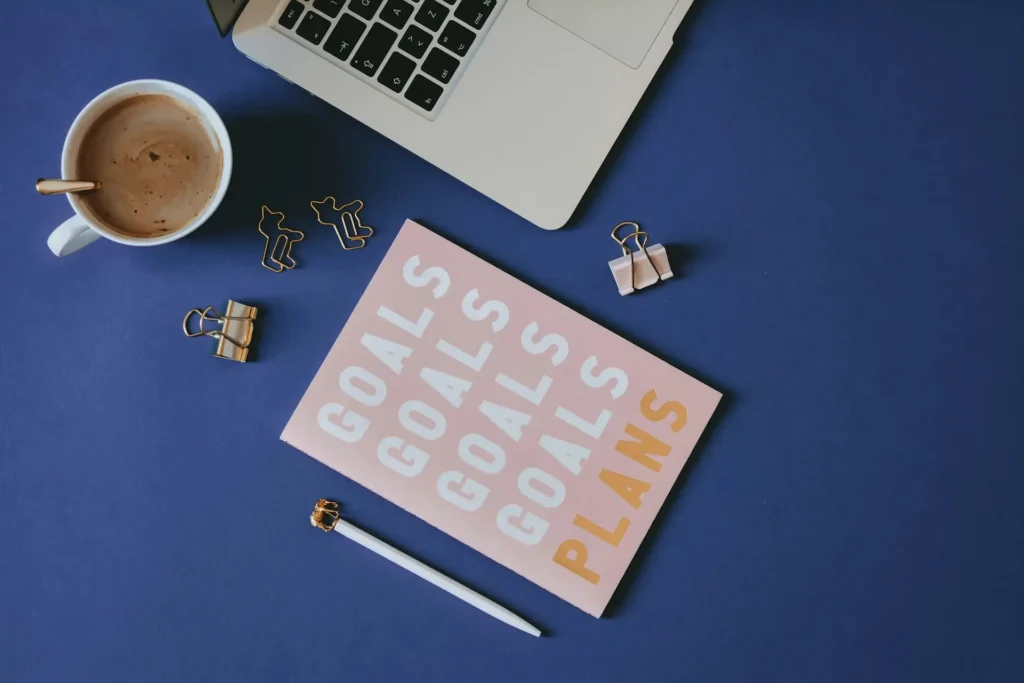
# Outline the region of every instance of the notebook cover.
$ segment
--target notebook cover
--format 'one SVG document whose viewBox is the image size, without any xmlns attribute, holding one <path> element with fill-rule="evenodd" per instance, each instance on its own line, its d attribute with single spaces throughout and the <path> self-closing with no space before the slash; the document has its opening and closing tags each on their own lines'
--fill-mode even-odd
<svg viewBox="0 0 1024 683">
<path fill-rule="evenodd" d="M 412 221 L 406 222 L 283 431 L 281 439 L 594 616 L 600 616 L 717 406 L 721 394 Z M 608 296 L 618 297 L 610 279 Z M 457 568 L 438 568 L 458 577 Z"/>
</svg>

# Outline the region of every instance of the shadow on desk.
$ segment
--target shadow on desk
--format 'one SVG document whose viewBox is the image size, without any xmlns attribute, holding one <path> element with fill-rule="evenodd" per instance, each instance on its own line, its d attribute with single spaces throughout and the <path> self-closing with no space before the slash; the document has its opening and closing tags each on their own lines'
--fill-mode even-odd
<svg viewBox="0 0 1024 683">
<path fill-rule="evenodd" d="M 345 158 L 336 117 L 332 128 L 329 117 L 319 117 L 299 111 L 271 111 L 225 111 L 223 117 L 232 142 L 234 162 L 230 186 L 215 220 L 195 234 L 201 240 L 226 241 L 240 232 L 253 233 L 260 217 L 260 206 L 265 204 L 273 210 L 287 214 L 284 225 L 304 229 L 312 215 L 308 202 L 321 198 L 317 193 L 323 187 L 345 188 L 349 186 L 351 172 L 341 160 Z"/>
</svg>

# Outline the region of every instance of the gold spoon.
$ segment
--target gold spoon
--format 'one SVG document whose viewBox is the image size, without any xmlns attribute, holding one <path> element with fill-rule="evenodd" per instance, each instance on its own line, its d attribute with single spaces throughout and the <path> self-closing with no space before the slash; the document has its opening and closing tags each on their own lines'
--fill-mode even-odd
<svg viewBox="0 0 1024 683">
<path fill-rule="evenodd" d="M 69 193 L 82 192 L 100 189 L 100 182 L 73 180 L 39 178 L 36 183 L 36 188 L 39 193 L 43 195 L 49 195 Z"/>
</svg>

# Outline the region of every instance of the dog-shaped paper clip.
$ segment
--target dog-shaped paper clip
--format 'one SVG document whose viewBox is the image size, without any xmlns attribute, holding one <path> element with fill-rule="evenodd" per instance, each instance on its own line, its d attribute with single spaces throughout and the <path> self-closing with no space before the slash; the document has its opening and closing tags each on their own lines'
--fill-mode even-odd
<svg viewBox="0 0 1024 683">
<path fill-rule="evenodd" d="M 297 263 L 291 254 L 293 246 L 304 239 L 305 235 L 302 231 L 282 227 L 286 215 L 273 211 L 263 204 L 258 230 L 266 239 L 264 251 L 261 263 L 265 268 L 278 273 L 295 268 Z M 268 215 L 276 217 L 276 223 L 272 228 L 265 225 Z"/>
<path fill-rule="evenodd" d="M 360 200 L 356 200 L 338 208 L 334 196 L 329 196 L 320 201 L 312 201 L 310 204 L 317 216 L 318 222 L 322 225 L 333 227 L 343 249 L 348 250 L 360 249 L 364 247 L 368 238 L 374 234 L 374 229 L 362 223 L 359 213 L 364 207 L 364 203 Z M 321 206 L 330 211 L 340 213 L 341 229 L 337 223 L 324 220 Z"/>
</svg>

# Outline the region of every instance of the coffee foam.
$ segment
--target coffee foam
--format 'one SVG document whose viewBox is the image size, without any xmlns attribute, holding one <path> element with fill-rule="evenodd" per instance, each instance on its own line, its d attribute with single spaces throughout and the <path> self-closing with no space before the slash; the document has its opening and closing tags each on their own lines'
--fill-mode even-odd
<svg viewBox="0 0 1024 683">
<path fill-rule="evenodd" d="M 102 189 L 79 195 L 88 212 L 110 229 L 131 237 L 160 237 L 184 228 L 206 208 L 218 188 L 223 170 L 223 154 L 215 137 L 208 131 L 199 114 L 169 95 L 147 94 L 134 96 L 116 104 L 101 115 L 88 129 L 79 148 L 76 165 L 78 178 L 99 181 Z"/>
</svg>

